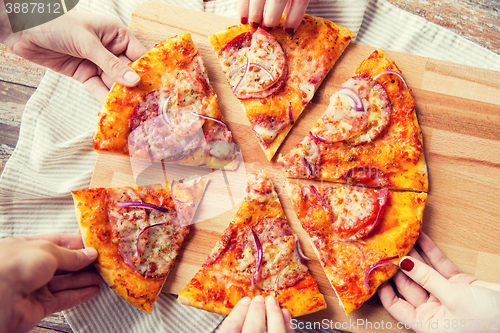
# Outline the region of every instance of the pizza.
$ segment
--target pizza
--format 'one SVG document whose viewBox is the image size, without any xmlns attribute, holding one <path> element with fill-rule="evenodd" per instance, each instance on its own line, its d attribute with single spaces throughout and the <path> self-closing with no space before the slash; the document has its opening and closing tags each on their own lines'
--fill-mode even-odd
<svg viewBox="0 0 500 333">
<path fill-rule="evenodd" d="M 109 152 L 127 155 L 133 158 L 215 168 L 235 169 L 237 165 L 235 158 L 239 153 L 239 149 L 232 140 L 232 135 L 225 122 L 218 106 L 218 99 L 211 86 L 201 57 L 192 41 L 190 33 L 186 33 L 170 38 L 158 44 L 150 51 L 130 65 L 141 77 L 140 83 L 135 87 L 130 88 L 115 84 L 110 91 L 99 115 L 98 126 L 93 139 L 94 149 L 98 152 Z"/>
<path fill-rule="evenodd" d="M 121 298 L 142 311 L 150 313 L 185 238 L 188 234 L 191 219 L 207 184 L 207 180 L 203 178 L 192 178 L 174 186 L 171 191 L 168 184 L 143 187 L 131 187 L 97 188 L 72 191 L 77 218 L 85 247 L 94 247 L 99 253 L 94 265 L 106 282 Z"/>
<path fill-rule="evenodd" d="M 321 83 L 354 36 L 350 30 L 321 18 L 305 15 L 298 29 L 292 34 L 288 34 L 283 31 L 284 17 L 278 26 L 268 32 L 261 28 L 256 29 L 247 24 L 233 26 L 224 31 L 211 35 L 210 40 L 217 55 L 223 71 L 235 95 L 242 106 L 249 121 L 268 160 L 270 161 L 299 116 L 310 101 Z"/>
<path fill-rule="evenodd" d="M 312 246 L 346 314 L 350 313 L 358 308 L 374 294 L 379 286 L 390 279 L 397 272 L 399 259 L 407 255 L 421 233 L 423 213 L 427 194 L 422 192 L 399 191 L 395 192 L 385 188 L 348 187 L 337 184 L 319 187 L 312 185 L 303 185 L 294 180 L 286 179 L 285 184 L 285 191 L 290 199 L 300 223 L 309 236 Z"/>
<path fill-rule="evenodd" d="M 278 161 L 283 167 L 285 176 L 291 178 L 317 179 L 334 182 L 419 191 L 428 191 L 427 168 L 423 148 L 422 135 L 415 112 L 415 101 L 411 95 L 411 91 L 395 63 L 380 50 L 375 50 L 357 69 L 354 77 L 349 78 L 336 93 L 331 96 L 328 108 L 311 129 L 308 135 L 287 154 L 279 156 Z"/>
<path fill-rule="evenodd" d="M 291 230 L 271 181 L 264 172 L 248 175 L 246 198 L 239 208 L 233 220 L 224 232 L 222 237 L 215 246 L 202 267 L 179 294 L 178 301 L 182 304 L 221 314 L 228 314 L 241 298 L 248 296 L 252 298 L 258 295 L 272 295 L 276 297 L 281 307 L 288 309 L 292 316 L 300 316 L 326 308 L 324 297 L 319 291 L 316 283 L 304 262 L 304 256 L 301 251 L 297 236 Z"/>
</svg>

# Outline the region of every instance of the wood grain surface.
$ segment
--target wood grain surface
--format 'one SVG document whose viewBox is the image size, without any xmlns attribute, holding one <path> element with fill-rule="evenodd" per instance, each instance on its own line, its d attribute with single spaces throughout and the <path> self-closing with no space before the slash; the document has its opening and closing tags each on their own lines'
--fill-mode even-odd
<svg viewBox="0 0 500 333">
<path fill-rule="evenodd" d="M 454 263 L 465 272 L 487 281 L 500 283 L 500 216 L 496 209 L 500 187 L 500 73 L 386 50 L 387 55 L 397 63 L 412 90 L 417 104 L 417 115 L 423 132 L 425 153 L 427 159 L 430 179 L 430 190 L 424 217 L 424 229 Z M 283 176 L 280 167 L 275 161 L 267 162 L 245 117 L 227 83 L 208 39 L 209 35 L 239 22 L 233 19 L 159 4 L 150 3 L 138 6 L 132 17 L 130 28 L 147 48 L 162 40 L 188 30 L 205 62 L 212 86 L 219 97 L 219 105 L 237 144 L 242 148 L 244 162 L 234 174 L 229 171 L 217 175 L 209 174 L 215 189 L 208 188 L 205 197 L 208 207 L 201 205 L 191 234 L 185 243 L 163 291 L 178 293 L 197 271 L 231 220 L 242 198 L 245 184 L 243 178 L 245 174 L 265 168 L 273 180 L 291 227 L 299 236 L 308 256 L 315 257 L 288 199 L 282 191 Z M 110 154 L 99 154 L 91 187 L 132 185 L 136 183 L 160 182 L 165 180 L 165 173 L 170 180 L 194 173 L 209 173 L 201 168 L 197 170 L 165 164 L 131 161 L 126 157 Z M 326 109 L 329 98 L 375 48 L 352 43 L 328 76 L 278 152 L 286 153 L 306 135 L 311 126 Z M 320 321 L 325 318 L 342 322 L 360 319 L 371 321 L 391 321 L 396 328 L 396 322 L 382 307 L 376 296 L 349 316 L 345 316 L 317 260 L 311 260 L 309 267 L 328 303 L 328 309 L 299 319 L 309 321 Z M 223 196 L 225 200 L 213 200 L 217 196 Z M 225 182 L 227 192 L 222 194 Z"/>
</svg>

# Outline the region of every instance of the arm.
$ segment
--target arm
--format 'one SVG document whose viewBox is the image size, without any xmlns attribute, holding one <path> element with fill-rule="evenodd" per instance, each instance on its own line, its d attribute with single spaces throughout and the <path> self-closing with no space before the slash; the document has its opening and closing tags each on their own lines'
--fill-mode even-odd
<svg viewBox="0 0 500 333">
<path fill-rule="evenodd" d="M 83 244 L 80 235 L 55 234 L 25 238 L 7 238 L 0 240 L 0 332 L 24 332 L 35 326 L 40 320 L 51 313 L 71 308 L 86 301 L 99 294 L 100 290 L 99 284 L 104 282 L 95 270 L 83 269 L 90 265 L 97 257 L 97 251 L 92 248 L 83 249 Z"/>
</svg>

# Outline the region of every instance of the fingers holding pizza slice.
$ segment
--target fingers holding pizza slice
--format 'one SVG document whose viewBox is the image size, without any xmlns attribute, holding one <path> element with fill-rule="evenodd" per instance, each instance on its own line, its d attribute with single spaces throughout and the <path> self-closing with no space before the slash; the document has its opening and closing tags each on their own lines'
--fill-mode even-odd
<svg viewBox="0 0 500 333">
<path fill-rule="evenodd" d="M 297 119 L 311 99 L 321 83 L 354 36 L 350 30 L 321 18 L 305 15 L 299 28 L 292 35 L 284 33 L 282 26 L 284 22 L 284 17 L 279 26 L 268 32 L 260 28 L 254 29 L 247 25 L 238 25 L 211 36 L 210 41 L 213 46 L 223 70 L 234 94 L 238 98 L 268 160 L 272 158 Z"/>
<path fill-rule="evenodd" d="M 387 188 L 373 189 L 357 187 L 352 188 L 335 185 L 316 188 L 312 185 L 306 186 L 292 180 L 285 180 L 285 190 L 291 201 L 295 212 L 302 226 L 309 236 L 313 248 L 346 314 L 350 313 L 358 308 L 374 294 L 379 286 L 390 279 L 397 272 L 397 259 L 407 255 L 415 243 L 421 231 L 424 208 L 427 196 L 425 193 L 408 192 L 390 192 Z"/>
<path fill-rule="evenodd" d="M 271 180 L 267 176 L 264 172 L 247 176 L 247 196 L 232 221 L 200 270 L 180 293 L 178 299 L 180 303 L 216 313 L 229 314 L 238 301 L 245 296 L 272 295 L 276 297 L 281 307 L 288 309 L 292 316 L 299 316 L 318 311 L 326 307 L 326 303 L 306 265 L 296 237 L 289 226 Z"/>
<path fill-rule="evenodd" d="M 176 257 L 189 230 L 189 225 L 207 184 L 207 179 L 194 177 L 181 183 L 175 187 L 176 195 L 182 196 L 183 200 L 173 196 L 168 185 L 156 185 L 145 187 L 130 187 L 100 188 L 72 191 L 75 204 L 76 214 L 85 247 L 94 247 L 98 252 L 98 257 L 94 265 L 107 284 L 124 300 L 144 312 L 151 313 L 152 308 L 173 265 Z"/>
</svg>

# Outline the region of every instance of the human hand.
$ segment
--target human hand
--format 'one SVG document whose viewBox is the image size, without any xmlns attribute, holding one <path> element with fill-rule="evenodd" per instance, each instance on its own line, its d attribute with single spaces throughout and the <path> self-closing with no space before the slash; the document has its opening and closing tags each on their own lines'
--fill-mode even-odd
<svg viewBox="0 0 500 333">
<path fill-rule="evenodd" d="M 92 263 L 97 257 L 97 251 L 93 248 L 82 249 L 83 243 L 80 235 L 56 234 L 23 238 L 19 237 L 0 239 L 0 332 L 24 332 L 35 326 L 44 317 L 52 313 L 71 308 L 86 301 L 99 294 L 100 290 L 99 284 L 104 282 L 96 270 L 84 269 Z"/>
<path fill-rule="evenodd" d="M 260 27 L 265 30 L 268 31 L 277 26 L 281 19 L 282 15 L 286 15 L 283 28 L 287 33 L 291 34 L 296 31 L 300 24 L 308 6 L 310 0 L 267 0 L 239 0 L 238 7 L 240 18 L 242 24 L 250 23 L 255 28 Z"/>
<path fill-rule="evenodd" d="M 285 309 L 281 310 L 275 297 L 271 296 L 266 297 L 265 302 L 263 297 L 259 295 L 252 299 L 245 297 L 239 301 L 221 325 L 220 333 L 244 333 L 248 332 L 259 333 L 264 333 L 266 330 L 266 316 L 267 318 L 267 332 L 278 333 L 293 333 L 294 331 L 291 327 L 290 323 L 291 319 L 290 313 Z"/>
<path fill-rule="evenodd" d="M 13 52 L 26 59 L 49 68 L 57 72 L 74 78 L 83 83 L 87 88 L 100 102 L 104 101 L 112 85 L 116 82 L 124 86 L 136 86 L 140 78 L 126 63 L 134 61 L 148 51 L 119 20 L 110 17 L 93 14 L 71 11 L 60 17 L 42 25 L 16 33 L 12 33 L 4 40 L 0 40 Z"/>
<path fill-rule="evenodd" d="M 477 280 L 463 273 L 449 260 L 443 254 L 426 234 L 422 233 L 417 242 L 433 266 L 436 270 L 427 265 L 415 249 L 410 250 L 409 257 L 404 257 L 400 262 L 401 271 L 397 272 L 393 280 L 399 292 L 405 299 L 398 298 L 389 282 L 379 288 L 378 293 L 384 307 L 395 319 L 402 323 L 412 323 L 411 328 L 417 332 L 484 332 L 489 331 L 494 327 L 500 328 L 500 285 Z"/>
</svg>

